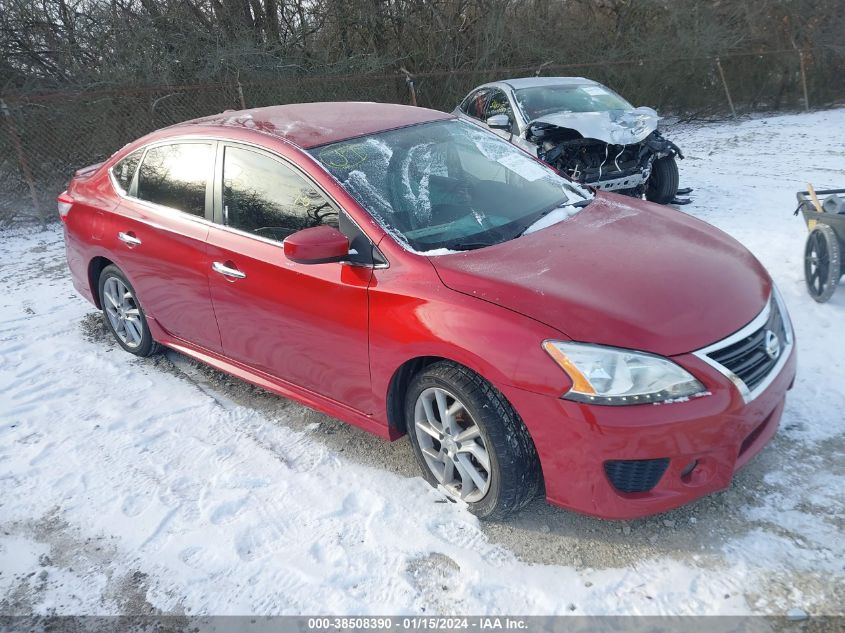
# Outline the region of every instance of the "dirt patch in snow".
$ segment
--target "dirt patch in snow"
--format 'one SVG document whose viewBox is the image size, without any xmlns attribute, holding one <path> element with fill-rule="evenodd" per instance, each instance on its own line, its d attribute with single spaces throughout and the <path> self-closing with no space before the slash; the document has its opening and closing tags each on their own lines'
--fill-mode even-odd
<svg viewBox="0 0 845 633">
<path fill-rule="evenodd" d="M 89 610 L 92 595 L 102 612 L 129 615 L 179 615 L 178 612 L 165 613 L 155 607 L 147 600 L 148 578 L 143 572 L 116 565 L 115 546 L 105 536 L 85 537 L 61 518 L 60 508 L 56 509 L 38 520 L 14 522 L 0 524 L 0 530 L 5 538 L 3 548 L 16 548 L 18 560 L 24 563 L 11 572 L 11 579 L 4 579 L 10 586 L 0 600 L 0 614 L 11 616 L 29 615 L 40 612 L 46 615 L 65 613 L 84 600 Z M 169 621 L 164 631 L 182 631 L 187 623 L 176 618 Z"/>
</svg>

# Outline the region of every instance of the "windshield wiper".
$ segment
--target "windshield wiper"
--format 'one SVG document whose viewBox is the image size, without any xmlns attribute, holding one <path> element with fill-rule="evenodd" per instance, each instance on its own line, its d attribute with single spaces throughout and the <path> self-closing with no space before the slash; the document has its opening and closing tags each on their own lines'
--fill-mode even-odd
<svg viewBox="0 0 845 633">
<path fill-rule="evenodd" d="M 499 240 L 491 241 L 458 241 L 451 243 L 447 243 L 447 249 L 459 251 L 465 251 L 474 250 L 491 246 L 505 242 L 520 237 L 527 229 L 541 218 L 562 207 L 571 206 L 582 208 L 590 204 L 593 199 L 579 200 L 571 203 L 565 202 L 554 205 L 533 216 L 530 222 L 526 225 L 521 225 L 516 233 L 508 234 L 501 233 L 501 226 L 497 231 Z"/>
<path fill-rule="evenodd" d="M 512 239 L 520 237 L 532 226 L 542 218 L 554 211 L 561 208 L 569 206 L 581 208 L 588 206 L 593 201 L 590 199 L 588 200 L 581 200 L 571 203 L 566 202 L 545 210 L 535 217 L 528 225 L 523 227 Z"/>
<path fill-rule="evenodd" d="M 451 244 L 449 248 L 452 250 L 458 250 L 463 251 L 474 250 L 494 245 L 500 242 L 459 242 Z"/>
</svg>

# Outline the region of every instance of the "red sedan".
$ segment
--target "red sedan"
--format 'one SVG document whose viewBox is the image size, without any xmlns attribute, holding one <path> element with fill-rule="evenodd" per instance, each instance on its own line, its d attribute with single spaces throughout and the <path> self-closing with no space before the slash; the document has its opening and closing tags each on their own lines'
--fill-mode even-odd
<svg viewBox="0 0 845 633">
<path fill-rule="evenodd" d="M 762 265 L 734 239 L 695 218 L 651 203 L 585 189 L 491 133 L 443 113 L 398 105 L 326 102 L 222 113 L 160 130 L 126 146 L 102 164 L 77 172 L 59 201 L 72 277 L 78 291 L 103 310 L 108 326 L 124 350 L 144 357 L 163 345 L 391 440 L 408 433 L 425 478 L 482 517 L 504 517 L 542 492 L 551 503 L 603 518 L 631 518 L 664 511 L 728 486 L 735 471 L 751 459 L 774 436 L 796 368 L 793 333 L 783 301 Z"/>
</svg>

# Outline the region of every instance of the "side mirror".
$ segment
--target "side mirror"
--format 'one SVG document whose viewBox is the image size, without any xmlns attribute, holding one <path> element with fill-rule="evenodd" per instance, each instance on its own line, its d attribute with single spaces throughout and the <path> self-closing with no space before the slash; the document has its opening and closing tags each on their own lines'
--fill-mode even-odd
<svg viewBox="0 0 845 633">
<path fill-rule="evenodd" d="M 349 256 L 349 239 L 335 228 L 327 225 L 322 225 L 315 227 L 304 229 L 290 235 L 283 242 L 284 255 L 292 261 L 303 264 L 314 264 L 345 261 Z"/>
<path fill-rule="evenodd" d="M 512 128 L 510 117 L 506 114 L 498 114 L 488 118 L 486 121 L 487 126 L 492 129 L 497 129 L 510 132 Z"/>
</svg>

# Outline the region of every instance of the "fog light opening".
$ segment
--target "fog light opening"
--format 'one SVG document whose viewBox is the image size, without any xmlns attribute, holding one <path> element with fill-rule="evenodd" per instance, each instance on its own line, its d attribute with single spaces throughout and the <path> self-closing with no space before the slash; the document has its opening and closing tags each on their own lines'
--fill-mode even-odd
<svg viewBox="0 0 845 633">
<path fill-rule="evenodd" d="M 694 460 L 685 467 L 681 473 L 681 480 L 685 483 L 690 483 L 692 477 L 692 473 L 698 465 L 698 460 Z"/>
</svg>

